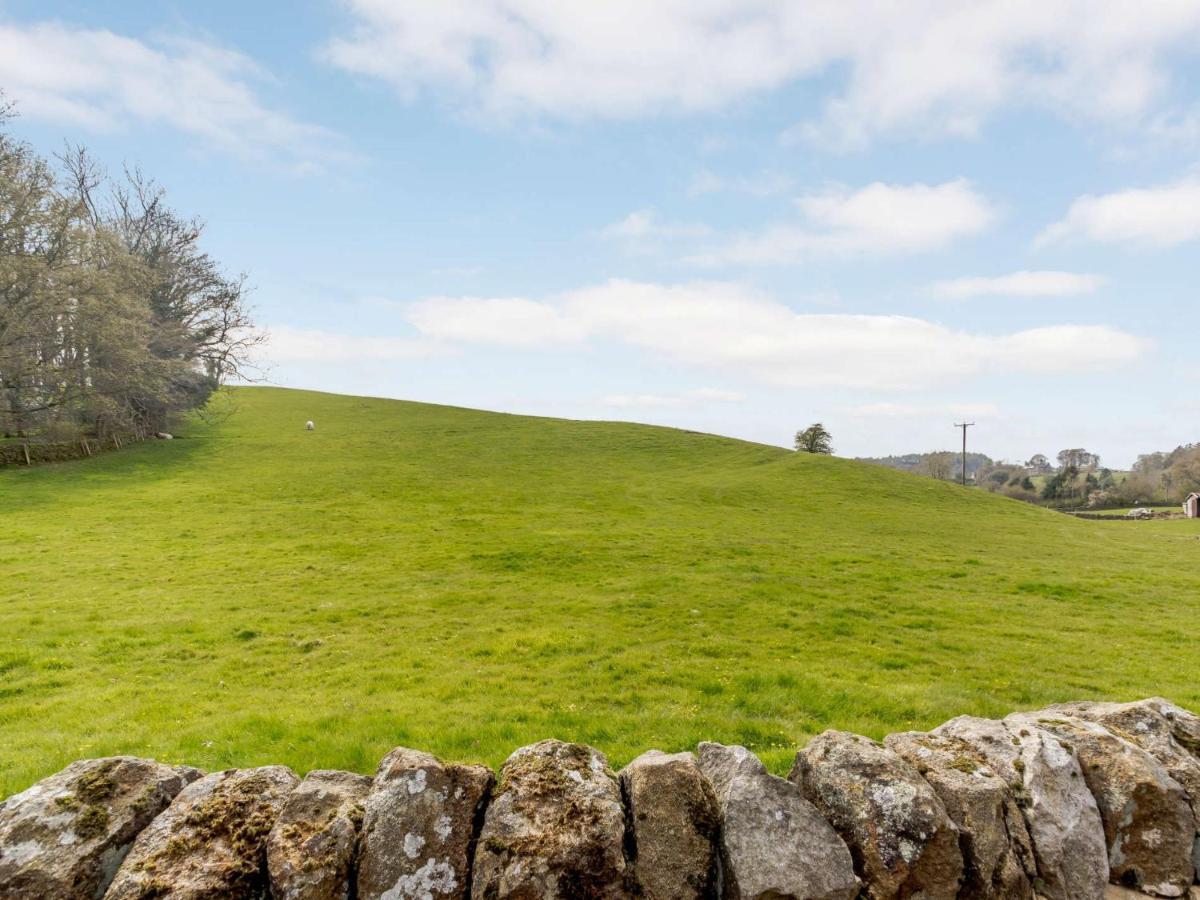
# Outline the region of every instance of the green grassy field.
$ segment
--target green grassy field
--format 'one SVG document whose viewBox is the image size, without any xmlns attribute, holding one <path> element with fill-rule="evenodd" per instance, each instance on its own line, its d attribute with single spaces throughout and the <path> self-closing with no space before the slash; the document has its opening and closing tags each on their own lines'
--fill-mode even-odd
<svg viewBox="0 0 1200 900">
<path fill-rule="evenodd" d="M 211 768 L 268 763 L 371 771 L 383 753 L 400 744 L 495 765 L 522 743 L 550 736 L 594 743 L 619 765 L 644 748 L 682 749 L 704 738 L 747 744 L 782 771 L 805 738 L 831 725 L 878 737 L 890 730 L 928 727 L 959 713 L 995 715 L 1056 700 L 1158 694 L 1200 708 L 1200 522 L 1084 522 L 1024 504 L 890 470 L 693 433 L 634 425 L 528 418 L 393 401 L 258 388 L 235 391 L 233 415 L 214 426 L 193 421 L 171 442 L 155 442 L 72 464 L 0 471 L 0 797 L 80 757 L 129 752 Z"/>
</svg>

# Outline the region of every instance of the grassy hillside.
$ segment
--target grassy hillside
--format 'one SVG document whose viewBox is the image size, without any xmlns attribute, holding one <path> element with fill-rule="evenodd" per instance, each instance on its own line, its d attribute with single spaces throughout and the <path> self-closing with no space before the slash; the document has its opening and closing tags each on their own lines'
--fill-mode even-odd
<svg viewBox="0 0 1200 900">
<path fill-rule="evenodd" d="M 276 389 L 236 390 L 233 415 L 217 425 L 189 424 L 179 438 L 71 464 L 0 473 L 0 797 L 80 756 L 130 752 L 210 768 L 273 762 L 368 771 L 398 743 L 494 765 L 521 743 L 549 736 L 592 742 L 620 763 L 644 748 L 680 749 L 706 738 L 748 744 L 779 769 L 807 736 L 833 725 L 871 734 L 929 726 L 958 713 L 997 714 L 1050 701 L 1157 694 L 1200 707 L 1200 523 L 1091 523 L 895 471 L 703 435 L 628 424 L 570 422 Z"/>
</svg>

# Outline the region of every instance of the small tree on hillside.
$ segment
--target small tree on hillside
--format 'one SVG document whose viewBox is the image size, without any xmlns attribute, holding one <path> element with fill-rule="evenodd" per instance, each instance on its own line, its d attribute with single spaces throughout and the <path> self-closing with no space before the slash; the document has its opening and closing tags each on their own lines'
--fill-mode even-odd
<svg viewBox="0 0 1200 900">
<path fill-rule="evenodd" d="M 923 456 L 919 470 L 929 477 L 940 480 L 948 480 L 953 477 L 954 464 L 957 456 L 950 452 L 942 451 L 927 454 Z"/>
<path fill-rule="evenodd" d="M 822 423 L 814 423 L 805 429 L 796 433 L 795 438 L 795 447 L 797 451 L 816 454 L 831 455 L 834 451 L 832 444 L 832 436 Z"/>
<path fill-rule="evenodd" d="M 1047 457 L 1043 454 L 1034 454 L 1024 465 L 1029 470 L 1030 474 L 1037 475 L 1048 475 L 1053 471 L 1053 467 Z"/>
</svg>

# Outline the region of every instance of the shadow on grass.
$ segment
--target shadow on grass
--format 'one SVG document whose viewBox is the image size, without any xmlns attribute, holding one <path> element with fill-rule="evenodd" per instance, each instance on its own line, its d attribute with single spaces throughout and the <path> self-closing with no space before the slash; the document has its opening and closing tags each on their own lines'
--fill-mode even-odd
<svg viewBox="0 0 1200 900">
<path fill-rule="evenodd" d="M 202 423 L 189 423 L 189 433 L 170 441 L 152 439 L 83 459 L 42 464 L 31 467 L 13 466 L 0 469 L 0 513 L 28 509 L 49 503 L 62 502 L 64 487 L 70 487 L 72 503 L 81 503 L 80 495 L 91 491 L 109 489 L 122 483 L 140 486 L 172 478 L 182 469 L 194 464 L 196 458 L 214 449 L 213 430 Z"/>
<path fill-rule="evenodd" d="M 226 387 L 213 394 L 203 411 L 194 411 L 183 416 L 172 440 L 150 439 L 114 450 L 105 450 L 96 456 L 76 460 L 40 464 L 32 467 L 12 466 L 0 468 L 0 513 L 30 508 L 61 499 L 58 493 L 65 485 L 74 492 L 105 489 L 125 483 L 140 486 L 170 479 L 182 469 L 194 465 L 198 458 L 218 451 L 223 424 L 240 413 L 241 407 L 234 391 Z"/>
</svg>

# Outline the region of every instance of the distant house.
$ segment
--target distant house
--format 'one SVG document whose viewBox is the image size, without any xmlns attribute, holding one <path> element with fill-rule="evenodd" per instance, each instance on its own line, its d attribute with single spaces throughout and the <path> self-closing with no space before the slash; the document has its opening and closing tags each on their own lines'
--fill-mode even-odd
<svg viewBox="0 0 1200 900">
<path fill-rule="evenodd" d="M 1187 518 L 1200 518 L 1200 493 L 1192 492 L 1185 500 L 1183 504 L 1184 511 Z"/>
</svg>

